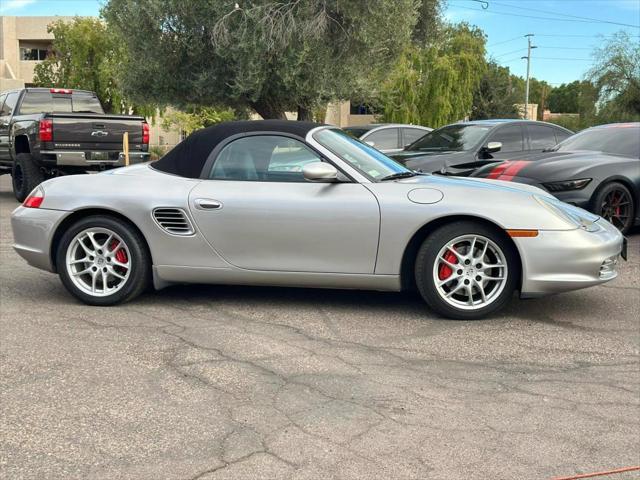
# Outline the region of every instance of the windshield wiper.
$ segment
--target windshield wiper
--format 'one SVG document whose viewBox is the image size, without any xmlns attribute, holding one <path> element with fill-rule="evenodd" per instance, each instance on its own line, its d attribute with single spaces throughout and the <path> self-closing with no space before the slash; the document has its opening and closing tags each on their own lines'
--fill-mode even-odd
<svg viewBox="0 0 640 480">
<path fill-rule="evenodd" d="M 418 174 L 416 172 L 408 171 L 405 172 L 400 172 L 388 175 L 380 179 L 380 181 L 384 181 L 391 180 L 406 178 L 412 177 L 417 175 Z"/>
</svg>

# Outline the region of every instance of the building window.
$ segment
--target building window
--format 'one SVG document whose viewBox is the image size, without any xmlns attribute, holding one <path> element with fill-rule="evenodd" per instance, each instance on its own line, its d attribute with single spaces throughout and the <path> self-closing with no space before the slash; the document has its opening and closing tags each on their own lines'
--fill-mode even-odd
<svg viewBox="0 0 640 480">
<path fill-rule="evenodd" d="M 24 61 L 38 61 L 45 60 L 48 55 L 48 49 L 31 48 L 21 47 L 20 50 L 20 59 Z"/>
</svg>

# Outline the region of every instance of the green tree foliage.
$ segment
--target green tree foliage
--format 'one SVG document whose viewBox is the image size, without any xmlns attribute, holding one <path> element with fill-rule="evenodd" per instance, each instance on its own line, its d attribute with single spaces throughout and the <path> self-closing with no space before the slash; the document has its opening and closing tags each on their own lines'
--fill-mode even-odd
<svg viewBox="0 0 640 480">
<path fill-rule="evenodd" d="M 329 100 L 343 98 L 371 89 L 410 39 L 416 23 L 421 2 L 417 0 L 318 0 L 278 2 L 271 0 L 109 0 L 102 12 L 130 53 L 123 60 L 121 72 L 127 94 L 138 100 L 179 105 L 223 105 L 235 108 L 252 108 L 265 118 L 284 118 L 285 111 L 298 109 L 301 118 L 309 118 L 313 109 Z"/>
<path fill-rule="evenodd" d="M 221 122 L 233 120 L 237 118 L 236 112 L 232 109 L 219 109 L 208 107 L 202 107 L 192 106 L 185 111 L 171 110 L 166 111 L 162 118 L 162 127 L 166 130 L 177 128 L 182 134 L 186 136 L 199 129 L 207 127 Z"/>
<path fill-rule="evenodd" d="M 625 32 L 620 32 L 601 48 L 597 50 L 595 55 L 596 63 L 587 76 L 597 88 L 599 108 L 599 115 L 603 118 L 620 121 L 640 119 L 640 43 Z"/>
<path fill-rule="evenodd" d="M 394 69 L 382 86 L 380 93 L 384 121 L 419 124 L 435 128 L 463 118 L 471 113 L 473 100 L 473 93 L 479 85 L 485 70 L 485 37 L 481 29 L 464 24 L 443 27 L 437 41 L 425 46 L 414 44 L 407 48 Z"/>
<path fill-rule="evenodd" d="M 517 78 L 510 74 L 509 68 L 501 66 L 494 62 L 489 62 L 485 72 L 474 93 L 473 103 L 470 118 L 474 120 L 479 119 L 504 118 L 518 118 L 518 112 L 515 105 L 522 102 L 522 99 Z"/>
<path fill-rule="evenodd" d="M 39 86 L 84 89 L 96 92 L 107 113 L 128 113 L 133 110 L 138 113 L 148 113 L 154 110 L 145 103 L 135 105 L 124 95 L 118 80 L 118 72 L 121 68 L 120 61 L 126 57 L 126 53 L 104 22 L 97 19 L 75 17 L 72 22 L 57 21 L 48 26 L 48 31 L 54 35 L 53 46 L 53 54 L 35 67 L 34 83 Z"/>
</svg>

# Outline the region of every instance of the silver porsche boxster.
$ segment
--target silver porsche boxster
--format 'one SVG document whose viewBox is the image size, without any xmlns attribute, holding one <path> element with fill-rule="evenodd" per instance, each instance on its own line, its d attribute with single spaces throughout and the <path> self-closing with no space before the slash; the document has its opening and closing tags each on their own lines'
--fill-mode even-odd
<svg viewBox="0 0 640 480">
<path fill-rule="evenodd" d="M 539 188 L 493 180 L 446 177 L 415 173 L 334 127 L 305 122 L 255 121 L 224 123 L 192 134 L 159 161 L 88 175 L 58 177 L 40 184 L 11 216 L 16 251 L 32 265 L 58 274 L 68 291 L 86 304 L 111 305 L 133 299 L 151 285 L 158 289 L 177 283 L 245 284 L 397 291 L 416 287 L 430 308 L 444 317 L 475 320 L 502 308 L 516 290 L 525 298 L 589 287 L 614 279 L 619 256 L 626 256 L 626 243 L 618 230 L 601 218 L 557 200 Z"/>
</svg>

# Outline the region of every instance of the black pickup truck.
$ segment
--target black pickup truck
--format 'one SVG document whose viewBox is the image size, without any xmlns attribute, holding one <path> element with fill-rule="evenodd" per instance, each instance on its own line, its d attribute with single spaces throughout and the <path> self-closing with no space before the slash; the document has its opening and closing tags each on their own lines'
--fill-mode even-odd
<svg viewBox="0 0 640 480">
<path fill-rule="evenodd" d="M 128 131 L 129 147 L 129 163 L 148 161 L 149 125 L 142 116 L 106 115 L 95 93 L 87 91 L 52 88 L 26 88 L 19 90 L 12 90 L 0 93 L 0 174 L 11 173 L 14 195 L 22 202 L 39 183 L 53 176 L 103 170 L 125 165 L 126 161 L 123 151 L 123 134 Z"/>
</svg>

